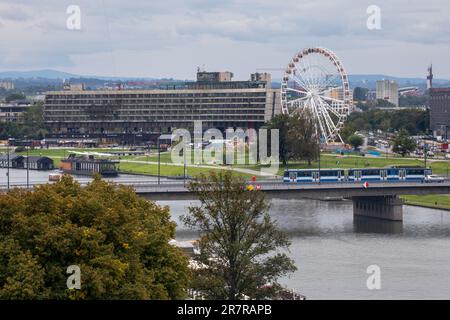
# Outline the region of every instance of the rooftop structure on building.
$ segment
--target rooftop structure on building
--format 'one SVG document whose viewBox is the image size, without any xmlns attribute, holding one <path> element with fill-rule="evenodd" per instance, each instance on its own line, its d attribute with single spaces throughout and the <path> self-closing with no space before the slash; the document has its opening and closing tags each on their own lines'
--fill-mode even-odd
<svg viewBox="0 0 450 320">
<path fill-rule="evenodd" d="M 63 89 L 66 91 L 81 91 L 85 90 L 85 88 L 84 84 L 80 83 L 81 84 L 76 84 L 66 83 L 63 85 Z"/>
</svg>

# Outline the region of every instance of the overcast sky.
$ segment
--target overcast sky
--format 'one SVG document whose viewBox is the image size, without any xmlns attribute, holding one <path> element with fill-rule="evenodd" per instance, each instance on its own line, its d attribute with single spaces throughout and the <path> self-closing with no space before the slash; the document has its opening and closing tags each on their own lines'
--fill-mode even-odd
<svg viewBox="0 0 450 320">
<path fill-rule="evenodd" d="M 450 78 L 450 0 L 371 0 L 161 0 L 0 0 L 0 71 L 50 69 L 89 75 L 118 76 L 167 77 L 182 79 L 193 79 L 198 66 L 210 71 L 228 70 L 234 72 L 237 79 L 247 79 L 252 72 L 284 68 L 295 53 L 301 49 L 312 46 L 327 47 L 336 53 L 351 74 L 384 74 L 398 76 L 424 77 L 428 65 L 433 61 L 436 78 Z M 69 15 L 65 12 L 69 5 L 78 5 L 81 9 L 81 30 L 70 30 L 65 26 Z M 367 30 L 366 23 L 368 18 L 367 7 L 374 4 L 381 8 L 381 30 Z"/>
</svg>

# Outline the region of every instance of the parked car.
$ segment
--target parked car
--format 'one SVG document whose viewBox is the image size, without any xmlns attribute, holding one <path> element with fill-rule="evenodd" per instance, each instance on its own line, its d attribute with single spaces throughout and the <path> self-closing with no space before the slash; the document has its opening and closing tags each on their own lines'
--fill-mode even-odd
<svg viewBox="0 0 450 320">
<path fill-rule="evenodd" d="M 437 175 L 427 175 L 426 177 L 425 175 L 424 181 L 428 183 L 441 183 L 445 181 L 446 180 L 442 177 Z"/>
</svg>

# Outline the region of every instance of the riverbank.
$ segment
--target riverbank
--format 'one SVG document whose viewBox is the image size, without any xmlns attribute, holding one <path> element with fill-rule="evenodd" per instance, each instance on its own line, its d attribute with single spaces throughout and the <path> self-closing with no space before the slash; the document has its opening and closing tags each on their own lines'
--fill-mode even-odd
<svg viewBox="0 0 450 320">
<path fill-rule="evenodd" d="M 408 196 L 403 196 L 401 197 L 405 202 L 406 205 L 408 205 L 426 208 L 445 210 L 450 211 L 450 195 L 419 195 L 421 196 L 413 195 Z"/>
</svg>

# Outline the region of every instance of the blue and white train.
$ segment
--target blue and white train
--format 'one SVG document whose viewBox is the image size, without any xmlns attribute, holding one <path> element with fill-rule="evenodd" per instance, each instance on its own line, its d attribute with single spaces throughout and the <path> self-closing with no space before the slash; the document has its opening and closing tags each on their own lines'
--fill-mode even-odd
<svg viewBox="0 0 450 320">
<path fill-rule="evenodd" d="M 285 171 L 283 181 L 286 183 L 306 184 L 311 183 L 321 183 L 360 182 L 406 182 L 424 182 L 427 176 L 432 175 L 432 169 L 426 168 L 400 167 L 393 167 L 391 168 L 375 168 L 353 169 L 324 169 L 319 171 L 318 169 L 290 169 Z"/>
</svg>

